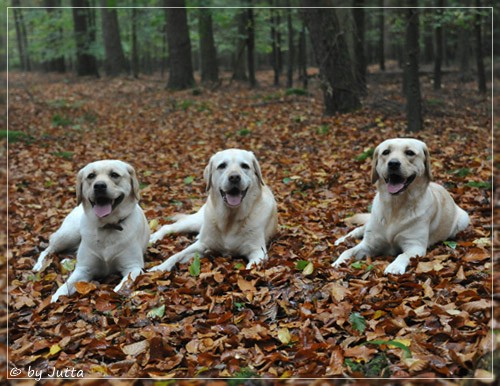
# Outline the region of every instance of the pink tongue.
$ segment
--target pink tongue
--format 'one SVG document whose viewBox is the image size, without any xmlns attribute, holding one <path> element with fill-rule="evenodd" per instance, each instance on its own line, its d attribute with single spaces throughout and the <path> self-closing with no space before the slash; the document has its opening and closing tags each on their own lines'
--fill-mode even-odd
<svg viewBox="0 0 500 386">
<path fill-rule="evenodd" d="M 227 203 L 231 206 L 237 206 L 241 204 L 242 199 L 241 195 L 233 195 L 227 194 L 226 197 Z"/>
<path fill-rule="evenodd" d="M 112 206 L 111 204 L 99 205 L 96 204 L 93 208 L 95 213 L 97 217 L 101 218 L 106 216 L 110 214 L 112 210 Z"/>
<path fill-rule="evenodd" d="M 392 194 L 393 194 L 397 193 L 403 189 L 404 187 L 404 183 L 399 183 L 395 184 L 389 183 L 387 184 L 388 192 Z"/>
</svg>

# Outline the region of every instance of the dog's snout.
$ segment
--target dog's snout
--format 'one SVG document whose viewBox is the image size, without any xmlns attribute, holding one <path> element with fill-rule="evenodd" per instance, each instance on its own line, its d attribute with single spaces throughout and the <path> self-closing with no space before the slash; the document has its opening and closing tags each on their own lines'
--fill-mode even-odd
<svg viewBox="0 0 500 386">
<path fill-rule="evenodd" d="M 388 162 L 388 168 L 391 170 L 397 170 L 401 166 L 401 162 L 400 161 L 396 159 L 393 159 Z"/>
<path fill-rule="evenodd" d="M 94 191 L 97 192 L 101 192 L 106 190 L 107 188 L 107 186 L 105 182 L 96 182 L 94 185 Z"/>
<path fill-rule="evenodd" d="M 235 184 L 239 183 L 241 180 L 241 176 L 238 174 L 231 174 L 228 178 L 230 183 Z"/>
</svg>

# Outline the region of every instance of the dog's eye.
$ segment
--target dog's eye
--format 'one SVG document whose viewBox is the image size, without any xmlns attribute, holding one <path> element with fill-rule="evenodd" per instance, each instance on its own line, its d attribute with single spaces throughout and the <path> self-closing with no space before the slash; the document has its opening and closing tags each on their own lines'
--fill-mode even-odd
<svg viewBox="0 0 500 386">
<path fill-rule="evenodd" d="M 406 155 L 411 156 L 415 156 L 415 152 L 411 150 L 406 150 L 405 153 Z"/>
<path fill-rule="evenodd" d="M 94 173 L 90 173 L 87 177 L 87 179 L 91 180 L 95 178 L 96 176 L 96 174 Z"/>
<path fill-rule="evenodd" d="M 120 177 L 120 176 L 119 174 L 115 172 L 111 172 L 110 175 L 110 177 L 115 179 Z"/>
<path fill-rule="evenodd" d="M 241 163 L 241 165 L 240 165 L 242 169 L 250 169 L 250 166 L 249 165 L 245 163 Z"/>
<path fill-rule="evenodd" d="M 383 155 L 387 155 L 391 152 L 389 151 L 391 150 L 387 149 L 383 151 L 382 154 Z"/>
<path fill-rule="evenodd" d="M 226 168 L 227 164 L 226 166 L 226 163 L 222 163 L 218 165 L 217 168 L 218 170 L 222 170 Z"/>
</svg>

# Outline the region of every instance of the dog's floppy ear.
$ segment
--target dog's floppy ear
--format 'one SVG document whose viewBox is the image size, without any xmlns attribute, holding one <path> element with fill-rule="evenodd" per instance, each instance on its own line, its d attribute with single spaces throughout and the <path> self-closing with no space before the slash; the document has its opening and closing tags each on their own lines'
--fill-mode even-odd
<svg viewBox="0 0 500 386">
<path fill-rule="evenodd" d="M 430 154 L 428 149 L 426 145 L 424 143 L 423 148 L 425 159 L 424 164 L 425 162 L 425 176 L 429 179 L 427 180 L 432 181 L 431 163 L 430 158 Z"/>
<path fill-rule="evenodd" d="M 136 172 L 134 168 L 131 165 L 127 164 L 127 170 L 130 176 L 131 182 L 132 192 L 136 200 L 139 201 L 140 199 L 140 188 Z"/>
<path fill-rule="evenodd" d="M 260 166 L 254 154 L 252 152 L 252 162 L 253 168 L 259 182 L 263 187 L 264 183 Z"/>
<path fill-rule="evenodd" d="M 82 200 L 82 197 L 83 193 L 82 193 L 84 174 L 84 170 L 83 168 L 78 172 L 77 176 L 76 191 L 77 201 L 77 205 L 81 204 Z"/>
<path fill-rule="evenodd" d="M 206 191 L 208 192 L 211 188 L 212 182 L 213 162 L 213 156 L 204 170 L 204 178 L 206 182 Z"/>
<path fill-rule="evenodd" d="M 372 156 L 372 163 L 371 180 L 373 184 L 380 178 L 376 169 L 377 167 L 378 159 L 379 147 L 377 146 Z"/>
</svg>

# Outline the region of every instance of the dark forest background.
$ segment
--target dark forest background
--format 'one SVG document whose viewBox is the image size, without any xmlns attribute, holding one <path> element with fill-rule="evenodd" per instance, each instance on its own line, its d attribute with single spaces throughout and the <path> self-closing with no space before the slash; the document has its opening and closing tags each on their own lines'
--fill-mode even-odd
<svg viewBox="0 0 500 386">
<path fill-rule="evenodd" d="M 418 131 L 423 127 L 419 75 L 430 75 L 435 91 L 443 87 L 443 77 L 452 72 L 464 83 L 476 79 L 479 93 L 485 93 L 492 66 L 493 12 L 490 3 L 482 0 L 465 1 L 435 0 L 406 2 L 407 8 L 395 8 L 397 2 L 385 0 L 319 1 L 316 6 L 342 6 L 347 8 L 299 8 L 311 4 L 305 1 L 247 0 L 238 2 L 241 8 L 199 8 L 204 7 L 224 7 L 226 2 L 214 0 L 161 0 L 144 2 L 107 0 L 47 0 L 31 1 L 28 8 L 17 8 L 28 5 L 20 0 L 10 0 L 11 8 L 1 17 L 8 18 L 8 37 L 1 29 L 0 38 L 4 43 L 8 39 L 9 70 L 75 73 L 81 76 L 110 76 L 127 75 L 137 77 L 159 73 L 169 89 L 193 88 L 202 83 L 216 89 L 222 82 L 244 81 L 251 87 L 258 87 L 255 72 L 272 69 L 275 86 L 306 90 L 311 78 L 319 79 L 324 95 L 324 112 L 328 115 L 356 110 L 368 91 L 366 83 L 367 72 L 379 70 L 402 78 L 401 94 L 405 97 L 409 130 Z"/>
</svg>

